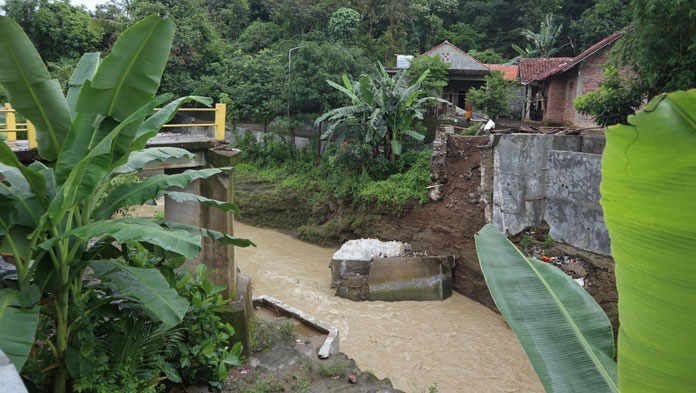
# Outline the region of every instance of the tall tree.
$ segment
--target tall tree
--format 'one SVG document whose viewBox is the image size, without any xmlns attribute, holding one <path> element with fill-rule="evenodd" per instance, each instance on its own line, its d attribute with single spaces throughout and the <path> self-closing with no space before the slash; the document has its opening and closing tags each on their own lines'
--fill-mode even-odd
<svg viewBox="0 0 696 393">
<path fill-rule="evenodd" d="M 96 50 L 104 33 L 102 29 L 97 26 L 91 24 L 91 15 L 84 8 L 71 5 L 67 2 L 59 1 L 52 2 L 44 1 L 25 1 L 9 0 L 3 6 L 6 15 L 15 18 L 30 38 L 45 61 L 57 61 L 62 58 L 78 58 L 85 52 Z"/>
<path fill-rule="evenodd" d="M 353 42 L 359 30 L 360 16 L 358 12 L 349 8 L 340 8 L 332 14 L 328 27 L 329 36 L 335 41 Z"/>
<path fill-rule="evenodd" d="M 175 1 L 163 0 L 135 0 L 133 4 L 134 8 L 134 16 L 137 20 L 150 14 L 169 15 L 174 21 L 177 27 L 169 60 L 162 81 L 161 90 L 181 95 L 196 90 L 199 81 L 202 76 L 210 74 L 211 66 L 222 61 L 222 44 L 219 35 L 210 20 L 208 10 L 202 0 L 179 0 Z"/>
<path fill-rule="evenodd" d="M 345 96 L 340 92 L 330 86 L 325 82 L 329 80 L 340 83 L 342 73 L 355 77 L 368 71 L 371 67 L 359 48 L 346 46 L 341 43 L 322 42 L 324 43 L 302 43 L 303 47 L 293 54 L 291 68 L 288 75 L 290 83 L 289 95 L 293 112 L 315 113 L 328 110 L 329 108 L 339 106 L 345 103 Z"/>
<path fill-rule="evenodd" d="M 580 53 L 595 43 L 626 26 L 630 23 L 630 15 L 629 0 L 600 0 L 582 13 L 579 18 L 573 21 L 570 26 L 571 43 L 575 54 Z"/>
<path fill-rule="evenodd" d="M 619 64 L 630 68 L 635 75 L 635 83 L 651 97 L 659 93 L 696 87 L 696 28 L 696 2 L 679 0 L 632 0 L 631 5 L 633 24 L 616 47 Z"/>
<path fill-rule="evenodd" d="M 541 24 L 539 34 L 527 29 L 520 30 L 520 34 L 525 37 L 532 46 L 532 51 L 526 54 L 533 54 L 537 55 L 528 57 L 550 57 L 556 53 L 560 48 L 556 47 L 556 42 L 562 30 L 563 26 L 554 24 L 554 16 L 551 14 L 547 14 Z M 513 46 L 521 55 L 523 55 L 517 47 Z"/>
</svg>

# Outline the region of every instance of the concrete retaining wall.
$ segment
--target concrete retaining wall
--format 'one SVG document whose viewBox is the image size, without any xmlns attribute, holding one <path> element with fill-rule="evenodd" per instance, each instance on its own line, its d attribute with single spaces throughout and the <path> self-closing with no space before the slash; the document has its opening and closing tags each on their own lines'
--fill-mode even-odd
<svg viewBox="0 0 696 393">
<path fill-rule="evenodd" d="M 603 215 L 603 211 L 599 203 L 600 199 L 599 187 L 601 180 L 601 155 L 578 152 L 556 151 L 549 151 L 547 158 L 546 199 L 544 217 L 550 227 L 550 235 L 553 239 L 567 243 L 579 248 L 607 255 L 611 254 L 609 237 Z"/>
<path fill-rule="evenodd" d="M 512 134 L 501 136 L 494 150 L 493 199 L 493 222 L 500 230 L 509 234 L 515 234 L 527 227 L 540 224 L 544 218 L 546 179 L 546 159 L 549 150 L 580 151 L 582 146 L 582 136 L 563 136 L 536 134 Z"/>
<path fill-rule="evenodd" d="M 600 203 L 599 185 L 601 181 L 601 153 L 605 142 L 603 137 L 594 137 L 530 134 L 510 134 L 490 137 L 493 151 L 493 186 L 490 210 L 492 222 L 502 231 L 510 235 L 518 233 L 527 227 L 539 225 L 544 219 L 549 225 L 552 238 L 595 253 L 610 255 L 610 242 Z"/>
</svg>

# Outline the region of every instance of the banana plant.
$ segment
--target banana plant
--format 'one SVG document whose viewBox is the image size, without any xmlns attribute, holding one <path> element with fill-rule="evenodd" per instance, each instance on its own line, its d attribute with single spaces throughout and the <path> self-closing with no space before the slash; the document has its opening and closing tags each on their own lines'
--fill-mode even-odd
<svg viewBox="0 0 696 393">
<path fill-rule="evenodd" d="M 363 75 L 356 81 L 352 81 L 344 73 L 343 78 L 344 86 L 327 80 L 329 85 L 342 92 L 351 99 L 351 105 L 331 110 L 325 113 L 316 120 L 315 125 L 327 120 L 331 123 L 321 138 L 328 139 L 338 132 L 342 132 L 341 139 L 346 137 L 345 132 L 353 124 L 357 124 L 357 136 L 360 142 L 371 146 L 376 154 L 381 145 L 386 158 L 395 161 L 397 156 L 402 154 L 404 141 L 408 138 L 422 142 L 425 136 L 412 129 L 414 120 L 423 120 L 426 102 L 448 102 L 438 97 L 428 96 L 420 97 L 428 93 L 421 84 L 430 71 L 425 71 L 412 85 L 408 85 L 408 75 L 402 70 L 391 77 L 380 63 L 376 75 Z"/>
<path fill-rule="evenodd" d="M 619 322 L 617 365 L 612 360 L 614 355 L 611 328 L 601 309 L 583 289 L 553 266 L 525 257 L 499 232 L 489 224 L 476 235 L 476 245 L 481 266 L 491 293 L 500 310 L 520 340 L 542 383 L 548 392 L 693 392 L 696 385 L 694 366 L 696 359 L 696 223 L 696 90 L 664 94 L 655 98 L 642 110 L 628 118 L 628 125 L 611 126 L 606 133 L 607 141 L 602 163 L 601 203 L 611 239 L 619 298 Z"/>
<path fill-rule="evenodd" d="M 133 25 L 120 36 L 109 55 L 103 59 L 96 53 L 85 54 L 70 81 L 66 100 L 57 80 L 51 79 L 37 51 L 19 26 L 8 17 L 0 16 L 0 82 L 15 109 L 36 126 L 39 160 L 25 167 L 6 143 L 0 140 L 0 248 L 10 256 L 17 268 L 17 287 L 0 289 L 0 347 L 10 358 L 17 369 L 21 370 L 32 347 L 40 312 L 51 319 L 57 332 L 48 341 L 54 360 L 54 393 L 65 393 L 69 377 L 67 364 L 79 363 L 80 344 L 75 337 L 76 323 L 88 312 L 77 307 L 94 290 L 83 287 L 83 277 L 87 271 L 118 289 L 121 298 L 104 301 L 134 302 L 147 311 L 154 321 L 173 326 L 181 321 L 189 306 L 167 282 L 158 270 L 134 265 L 128 259 L 128 249 L 135 244 L 176 262 L 196 256 L 201 249 L 201 236 L 209 236 L 226 244 L 249 246 L 251 242 L 207 229 L 134 218 L 109 219 L 120 208 L 142 204 L 170 192 L 176 200 L 196 201 L 228 211 L 236 211 L 236 206 L 185 193 L 167 191 L 171 187 L 185 187 L 193 181 L 216 175 L 231 168 L 191 170 L 175 175 L 158 175 L 136 182 L 122 184 L 106 195 L 110 180 L 122 173 L 140 170 L 150 163 L 191 156 L 186 150 L 175 148 L 146 148 L 147 142 L 171 119 L 182 104 L 193 101 L 210 106 L 211 99 L 192 96 L 172 100 L 169 94 L 156 96 L 173 39 L 174 25 L 171 19 L 153 15 Z"/>
</svg>

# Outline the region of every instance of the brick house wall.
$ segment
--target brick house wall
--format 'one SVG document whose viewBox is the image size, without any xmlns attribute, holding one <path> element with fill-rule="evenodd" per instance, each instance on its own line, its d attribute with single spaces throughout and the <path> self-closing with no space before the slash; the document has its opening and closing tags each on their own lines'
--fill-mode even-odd
<svg viewBox="0 0 696 393">
<path fill-rule="evenodd" d="M 560 76 L 548 78 L 545 83 L 544 94 L 547 103 L 543 115 L 543 120 L 552 123 L 565 123 L 566 101 L 566 93 L 567 79 L 564 74 L 558 75 Z"/>
<path fill-rule="evenodd" d="M 552 123 L 572 124 L 577 126 L 590 127 L 597 125 L 590 117 L 577 112 L 573 105 L 573 101 L 576 97 L 598 89 L 603 79 L 603 68 L 609 57 L 610 45 L 598 51 L 567 71 L 545 78 L 544 93 L 547 104 L 543 116 L 543 120 Z"/>
<path fill-rule="evenodd" d="M 602 49 L 592 56 L 581 63 L 580 66 L 579 72 L 582 82 L 579 86 L 578 95 L 583 95 L 600 87 L 600 85 L 603 80 L 604 65 L 609 59 L 609 49 L 613 46 L 609 46 Z M 574 116 L 571 122 L 577 125 L 588 127 L 597 125 L 590 116 L 581 114 L 574 110 Z"/>
</svg>

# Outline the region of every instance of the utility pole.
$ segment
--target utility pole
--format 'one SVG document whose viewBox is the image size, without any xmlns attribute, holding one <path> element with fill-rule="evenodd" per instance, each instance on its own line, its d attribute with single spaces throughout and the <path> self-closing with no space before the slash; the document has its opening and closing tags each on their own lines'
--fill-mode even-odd
<svg viewBox="0 0 696 393">
<path fill-rule="evenodd" d="M 302 48 L 304 46 L 298 46 L 288 50 L 288 67 L 287 90 L 287 95 L 288 93 L 287 102 L 287 118 L 288 124 L 290 128 L 291 143 L 295 146 L 295 138 L 294 131 L 291 124 L 290 117 L 290 102 L 291 96 L 290 89 L 291 67 L 291 55 L 292 51 Z"/>
</svg>

